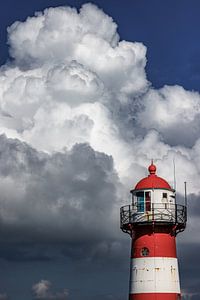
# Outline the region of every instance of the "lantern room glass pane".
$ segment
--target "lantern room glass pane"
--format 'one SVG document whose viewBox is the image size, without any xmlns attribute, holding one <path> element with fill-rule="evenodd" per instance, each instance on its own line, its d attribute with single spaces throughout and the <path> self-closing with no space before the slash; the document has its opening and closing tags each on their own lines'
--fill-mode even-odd
<svg viewBox="0 0 200 300">
<path fill-rule="evenodd" d="M 151 211 L 151 195 L 150 191 L 146 192 L 145 193 L 145 201 L 146 211 Z"/>
<path fill-rule="evenodd" d="M 149 191 L 140 191 L 135 194 L 133 198 L 133 206 L 134 204 L 137 208 L 137 212 L 142 212 L 142 213 L 146 212 L 151 211 L 151 192 Z"/>
<path fill-rule="evenodd" d="M 137 201 L 137 211 L 140 212 L 144 212 L 145 207 L 144 200 L 144 192 L 138 192 L 136 193 Z"/>
</svg>

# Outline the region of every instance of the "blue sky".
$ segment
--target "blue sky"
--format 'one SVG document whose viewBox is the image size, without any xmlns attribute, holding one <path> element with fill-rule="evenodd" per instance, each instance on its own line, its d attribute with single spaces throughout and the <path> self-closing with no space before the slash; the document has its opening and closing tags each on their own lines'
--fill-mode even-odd
<svg viewBox="0 0 200 300">
<path fill-rule="evenodd" d="M 159 174 L 173 186 L 173 161 L 176 161 L 177 192 L 179 202 L 183 199 L 184 181 L 188 181 L 189 219 L 188 229 L 178 237 L 178 247 L 183 295 L 188 296 L 193 300 L 199 299 L 199 254 L 200 249 L 199 230 L 200 130 L 200 66 L 199 61 L 200 43 L 199 36 L 200 20 L 199 15 L 200 1 L 155 1 L 101 0 L 82 6 L 89 1 L 54 1 L 50 0 L 20 1 L 8 0 L 0 3 L 0 61 L 2 66 L 0 70 L 0 264 L 0 299 L 25 300 L 33 299 L 104 300 L 121 300 L 127 298 L 128 290 L 130 239 L 119 228 L 119 207 L 130 203 L 129 191 L 142 178 L 147 175 L 147 168 L 153 157 Z M 70 11 L 69 6 L 77 8 Z"/>
</svg>

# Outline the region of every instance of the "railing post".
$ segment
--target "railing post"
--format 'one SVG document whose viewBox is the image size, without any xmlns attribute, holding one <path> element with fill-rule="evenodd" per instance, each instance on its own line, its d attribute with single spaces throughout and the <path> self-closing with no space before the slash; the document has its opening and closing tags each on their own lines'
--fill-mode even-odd
<svg viewBox="0 0 200 300">
<path fill-rule="evenodd" d="M 152 203 L 152 219 L 154 222 L 154 203 Z"/>
<path fill-rule="evenodd" d="M 120 210 L 120 228 L 122 228 L 122 211 L 123 207 L 121 207 Z"/>
<path fill-rule="evenodd" d="M 175 221 L 176 225 L 178 220 L 177 219 L 177 204 L 175 204 Z"/>
<path fill-rule="evenodd" d="M 185 206 L 184 209 L 184 215 L 185 225 L 187 221 L 187 206 Z"/>
</svg>

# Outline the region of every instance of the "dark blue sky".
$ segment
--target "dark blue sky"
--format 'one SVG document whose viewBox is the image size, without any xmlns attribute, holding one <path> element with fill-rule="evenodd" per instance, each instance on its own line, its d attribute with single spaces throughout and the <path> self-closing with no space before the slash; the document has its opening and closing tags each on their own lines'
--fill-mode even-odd
<svg viewBox="0 0 200 300">
<path fill-rule="evenodd" d="M 197 0 L 172 0 L 164 1 L 154 0 L 150 1 L 140 0 L 118 0 L 96 0 L 91 2 L 96 4 L 100 7 L 108 14 L 113 17 L 117 24 L 121 39 L 133 41 L 142 41 L 148 48 L 147 57 L 148 61 L 147 66 L 147 74 L 154 87 L 158 88 L 166 84 L 172 85 L 176 84 L 181 85 L 187 89 L 200 90 L 200 75 L 199 77 L 200 65 L 199 59 L 200 53 L 200 41 L 199 36 L 200 20 L 199 16 L 200 8 L 200 2 Z M 4 62 L 8 56 L 6 44 L 7 35 L 6 28 L 17 20 L 24 20 L 29 16 L 33 15 L 35 11 L 39 11 L 51 6 L 68 5 L 80 7 L 82 3 L 89 2 L 82 0 L 37 0 L 31 1 L 21 0 L 15 1 L 13 0 L 1 1 L 0 8 L 0 14 L 1 26 L 0 32 L 1 46 L 0 63 Z"/>
</svg>

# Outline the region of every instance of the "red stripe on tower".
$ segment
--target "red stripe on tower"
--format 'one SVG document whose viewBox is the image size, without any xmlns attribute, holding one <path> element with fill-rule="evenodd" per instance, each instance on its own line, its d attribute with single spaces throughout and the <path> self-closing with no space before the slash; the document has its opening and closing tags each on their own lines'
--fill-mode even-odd
<svg viewBox="0 0 200 300">
<path fill-rule="evenodd" d="M 143 294 L 131 295 L 129 296 L 129 300 L 156 300 L 154 299 L 159 300 L 177 300 L 181 299 L 180 293 L 179 295 L 170 293 L 169 294 L 165 293 L 149 293 L 147 294 Z"/>
<path fill-rule="evenodd" d="M 186 206 L 176 204 L 175 192 L 165 180 L 156 175 L 156 167 L 152 163 L 149 168 L 149 176 L 140 181 L 131 192 L 132 196 L 132 204 L 121 208 L 121 229 L 125 232 L 130 234 L 132 238 L 130 277 L 130 283 L 129 300 L 177 300 L 181 298 L 180 293 L 179 275 L 176 248 L 176 237 L 177 233 L 184 230 L 186 225 Z"/>
<path fill-rule="evenodd" d="M 146 231 L 142 230 L 142 232 L 136 232 L 136 234 L 132 239 L 132 246 L 131 257 L 134 258 L 142 258 L 144 253 L 142 253 L 141 249 L 148 248 L 148 257 L 172 257 L 176 258 L 177 257 L 176 250 L 176 245 L 175 236 L 171 234 L 171 228 L 167 228 L 167 231 L 164 233 L 156 232 L 152 232 L 151 228 L 145 227 Z"/>
</svg>

